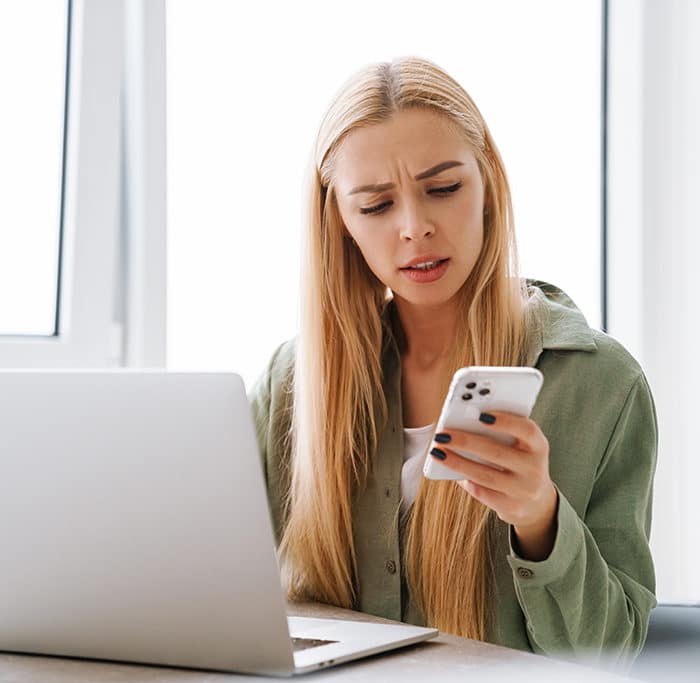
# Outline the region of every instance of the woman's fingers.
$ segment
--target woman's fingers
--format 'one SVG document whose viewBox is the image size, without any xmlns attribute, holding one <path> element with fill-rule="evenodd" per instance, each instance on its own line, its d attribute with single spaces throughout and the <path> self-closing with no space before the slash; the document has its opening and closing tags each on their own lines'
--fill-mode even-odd
<svg viewBox="0 0 700 683">
<path fill-rule="evenodd" d="M 544 437 L 539 427 L 534 421 L 529 418 L 511 413 L 496 411 L 491 411 L 482 414 L 481 422 L 486 428 L 513 436 L 520 446 L 524 446 L 530 450 L 535 450 L 542 445 Z"/>
<path fill-rule="evenodd" d="M 448 442 L 444 437 L 436 439 L 433 446 L 442 449 L 446 448 L 452 451 L 465 456 L 474 455 L 503 469 L 514 470 L 522 459 L 523 453 L 494 439 L 490 436 L 484 436 L 468 432 L 453 430 L 446 430 L 435 436 L 446 435 L 450 437 Z"/>
<path fill-rule="evenodd" d="M 515 472 L 528 470 L 539 465 L 542 459 L 548 460 L 549 450 L 548 442 L 537 424 L 528 418 L 507 413 L 493 411 L 489 416 L 496 419 L 493 423 L 483 422 L 492 430 L 515 437 L 516 443 L 512 446 L 507 445 L 488 435 L 482 435 L 460 430 L 446 429 L 435 435 L 434 444 L 437 448 L 448 448 L 454 452 L 477 456 L 501 468 Z"/>
<path fill-rule="evenodd" d="M 456 483 L 477 500 L 491 509 L 498 510 L 504 509 L 508 505 L 509 501 L 508 497 L 504 494 L 500 492 L 475 483 L 468 480 L 464 480 Z"/>
<path fill-rule="evenodd" d="M 508 470 L 498 470 L 491 466 L 475 462 L 459 455 L 448 448 L 442 446 L 431 450 L 431 455 L 442 464 L 463 476 L 468 480 L 481 486 L 508 494 L 513 489 L 513 476 Z"/>
</svg>

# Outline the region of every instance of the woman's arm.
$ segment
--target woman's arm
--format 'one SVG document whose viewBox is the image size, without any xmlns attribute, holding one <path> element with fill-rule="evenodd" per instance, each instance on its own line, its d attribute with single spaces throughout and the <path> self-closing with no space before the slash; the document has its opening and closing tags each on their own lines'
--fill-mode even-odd
<svg viewBox="0 0 700 683">
<path fill-rule="evenodd" d="M 534 651 L 550 654 L 570 654 L 617 659 L 632 659 L 644 645 L 650 609 L 655 605 L 653 566 L 648 544 L 654 468 L 656 463 L 657 427 L 652 399 L 645 378 L 640 374 L 627 396 L 595 476 L 588 505 L 582 519 L 558 488 L 554 508 L 548 493 L 552 484 L 542 467 L 548 463 L 548 451 L 530 421 L 522 418 L 517 430 L 498 414 L 494 427 L 518 436 L 520 452 L 492 444 L 478 451 L 472 434 L 468 450 L 507 468 L 505 473 L 494 472 L 448 451 L 444 464 L 459 470 L 472 480 L 463 487 L 497 512 L 499 517 L 510 524 L 510 564 L 518 600 L 526 620 L 528 638 Z M 522 438 L 531 429 L 533 435 Z M 526 534 L 517 534 L 524 526 Z"/>
</svg>

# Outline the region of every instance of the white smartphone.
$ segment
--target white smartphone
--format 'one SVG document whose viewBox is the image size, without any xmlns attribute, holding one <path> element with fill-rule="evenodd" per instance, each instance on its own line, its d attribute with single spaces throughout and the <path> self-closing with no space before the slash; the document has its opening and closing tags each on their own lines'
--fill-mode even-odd
<svg viewBox="0 0 700 683">
<path fill-rule="evenodd" d="M 459 369 L 455 373 L 438 422 L 435 433 L 439 433 L 445 429 L 456 429 L 490 436 L 508 445 L 512 445 L 515 440 L 513 436 L 498 432 L 496 428 L 488 426 L 479 421 L 480 414 L 491 410 L 508 412 L 523 416 L 529 417 L 544 379 L 538 369 L 527 367 L 499 367 L 473 366 Z M 425 477 L 438 480 L 461 480 L 465 477 L 443 465 L 428 452 L 423 471 Z M 473 454 L 457 450 L 447 443 L 446 447 L 464 457 L 479 462 L 495 466 Z"/>
</svg>

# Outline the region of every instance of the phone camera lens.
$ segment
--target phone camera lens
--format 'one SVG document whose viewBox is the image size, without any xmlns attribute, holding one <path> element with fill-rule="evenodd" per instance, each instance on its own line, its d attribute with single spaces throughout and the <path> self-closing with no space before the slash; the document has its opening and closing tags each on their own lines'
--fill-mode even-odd
<svg viewBox="0 0 700 683">
<path fill-rule="evenodd" d="M 474 382 L 469 382 L 466 386 L 467 389 L 473 389 L 476 387 L 476 383 Z"/>
<path fill-rule="evenodd" d="M 470 393 L 464 393 L 462 397 L 463 400 L 467 401 L 472 399 L 472 394 Z"/>
<path fill-rule="evenodd" d="M 486 388 L 482 389 L 479 392 L 480 395 L 485 396 L 489 394 L 490 392 L 490 390 Z"/>
</svg>

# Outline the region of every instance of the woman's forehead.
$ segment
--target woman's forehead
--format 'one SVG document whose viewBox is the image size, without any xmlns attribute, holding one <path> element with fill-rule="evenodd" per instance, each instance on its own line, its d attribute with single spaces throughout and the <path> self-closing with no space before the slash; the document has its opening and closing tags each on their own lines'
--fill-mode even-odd
<svg viewBox="0 0 700 683">
<path fill-rule="evenodd" d="M 403 169 L 413 177 L 436 165 L 449 160 L 461 161 L 467 168 L 476 167 L 476 160 L 471 147 L 464 136 L 443 116 L 424 110 L 409 110 L 396 113 L 388 121 L 357 128 L 348 133 L 340 145 L 335 158 L 333 175 L 338 189 L 342 191 L 363 183 L 388 181 L 390 175 L 394 176 L 399 169 Z"/>
</svg>

